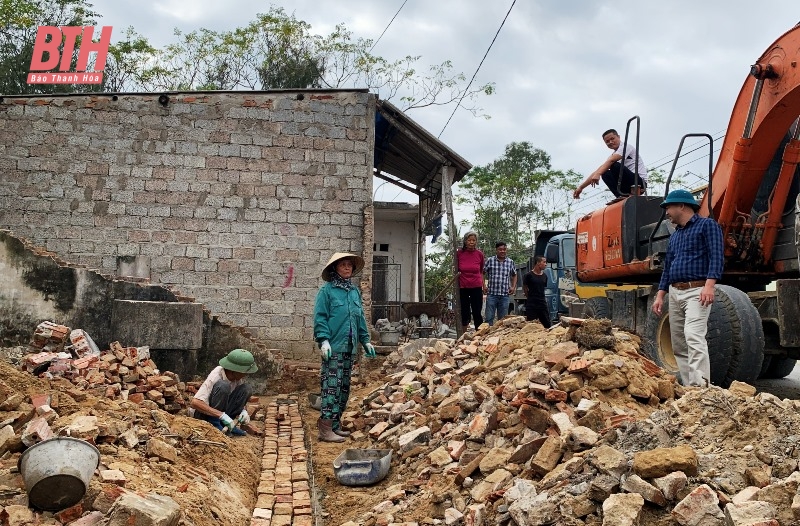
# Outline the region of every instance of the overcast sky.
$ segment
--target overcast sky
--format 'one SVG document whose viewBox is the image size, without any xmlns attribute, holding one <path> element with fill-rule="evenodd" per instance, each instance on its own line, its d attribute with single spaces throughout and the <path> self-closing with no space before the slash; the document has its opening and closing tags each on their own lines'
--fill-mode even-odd
<svg viewBox="0 0 800 526">
<path fill-rule="evenodd" d="M 686 133 L 708 133 L 719 139 L 725 132 L 733 105 L 751 65 L 771 43 L 800 20 L 799 0 L 674 0 L 658 2 L 647 0 L 618 0 L 606 2 L 590 0 L 518 0 L 476 77 L 475 83 L 495 82 L 496 93 L 479 101 L 491 119 L 485 121 L 459 109 L 440 139 L 474 165 L 483 165 L 500 156 L 511 141 L 528 141 L 550 154 L 553 168 L 590 174 L 610 153 L 599 136 L 609 127 L 624 130 L 627 119 L 636 114 L 641 118 L 640 151 L 648 166 L 668 169 L 680 139 Z M 358 37 L 378 39 L 404 0 L 303 0 L 260 2 L 249 0 L 94 0 L 100 25 L 114 25 L 116 37 L 129 25 L 159 46 L 172 41 L 174 28 L 189 31 L 201 28 L 226 31 L 246 24 L 273 4 L 309 23 L 315 33 L 327 34 L 338 23 L 343 23 Z M 373 51 L 389 59 L 420 54 L 423 67 L 451 59 L 456 70 L 471 79 L 513 0 L 408 0 Z M 440 133 L 453 107 L 412 110 L 409 115 L 435 135 Z M 578 211 L 595 209 L 609 194 L 589 188 L 580 201 Z M 686 164 L 703 155 L 699 151 L 679 161 L 679 168 L 705 176 L 708 160 Z M 399 190 L 389 184 L 376 189 L 376 200 L 396 200 Z"/>
</svg>

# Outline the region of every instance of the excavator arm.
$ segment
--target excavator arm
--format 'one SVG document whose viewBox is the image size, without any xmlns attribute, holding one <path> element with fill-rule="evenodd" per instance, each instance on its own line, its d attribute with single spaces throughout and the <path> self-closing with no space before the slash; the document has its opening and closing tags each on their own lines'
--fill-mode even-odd
<svg viewBox="0 0 800 526">
<path fill-rule="evenodd" d="M 800 155 L 797 126 L 792 127 L 800 113 L 800 24 L 776 40 L 752 67 L 735 103 L 717 164 L 712 175 L 711 195 L 705 194 L 699 213 L 707 215 L 709 198 L 713 214 L 723 229 L 728 263 L 742 262 L 749 266 L 769 263 L 789 191 Z M 767 171 L 790 128 L 792 137 L 783 149 L 780 173 L 773 185 L 767 189 L 769 193 L 766 210 L 754 212 L 753 207 Z"/>
</svg>

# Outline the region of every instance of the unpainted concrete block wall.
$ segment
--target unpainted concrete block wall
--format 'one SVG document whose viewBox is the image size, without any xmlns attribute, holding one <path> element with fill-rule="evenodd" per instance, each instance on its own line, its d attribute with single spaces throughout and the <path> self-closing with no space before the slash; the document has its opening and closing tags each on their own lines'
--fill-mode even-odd
<svg viewBox="0 0 800 526">
<path fill-rule="evenodd" d="M 159 102 L 159 94 L 144 94 L 2 97 L 0 110 L 0 226 L 68 261 L 112 276 L 121 268 L 135 268 L 153 283 L 197 300 L 224 322 L 244 327 L 271 348 L 281 349 L 287 359 L 315 359 L 312 343 L 312 304 L 320 284 L 320 269 L 334 251 L 361 253 L 370 263 L 372 244 L 371 206 L 375 96 L 361 91 L 308 91 L 304 92 L 222 92 L 170 94 L 165 104 Z M 361 290 L 369 290 L 368 279 Z"/>
</svg>

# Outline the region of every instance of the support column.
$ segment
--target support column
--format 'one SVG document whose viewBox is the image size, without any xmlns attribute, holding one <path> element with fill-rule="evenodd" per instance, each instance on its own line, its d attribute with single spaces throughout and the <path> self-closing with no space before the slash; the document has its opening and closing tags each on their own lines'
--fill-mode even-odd
<svg viewBox="0 0 800 526">
<path fill-rule="evenodd" d="M 453 212 L 452 187 L 455 172 L 455 168 L 451 166 L 442 166 L 442 198 L 445 212 L 448 218 L 448 230 L 453 252 L 452 275 L 454 276 L 458 273 L 457 266 L 457 251 L 459 247 L 459 242 Z M 454 302 L 456 313 L 455 318 L 457 338 L 465 331 L 461 321 L 461 307 L 459 288 L 459 279 L 453 281 Z"/>
</svg>

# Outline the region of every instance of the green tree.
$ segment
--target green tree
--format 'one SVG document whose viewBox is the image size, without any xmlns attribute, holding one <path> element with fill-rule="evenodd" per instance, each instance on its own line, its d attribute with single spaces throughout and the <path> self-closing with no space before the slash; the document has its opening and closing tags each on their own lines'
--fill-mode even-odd
<svg viewBox="0 0 800 526">
<path fill-rule="evenodd" d="M 355 37 L 343 24 L 338 24 L 329 35 L 316 35 L 309 24 L 287 13 L 281 8 L 273 6 L 267 13 L 259 14 L 247 26 L 224 32 L 201 29 L 187 33 L 175 31 L 176 41 L 160 49 L 153 48 L 145 39 L 130 29 L 124 35 L 124 40 L 110 49 L 111 62 L 107 70 L 107 86 L 121 91 L 204 90 L 319 88 L 366 88 L 387 100 L 394 100 L 402 110 L 460 102 L 464 108 L 476 115 L 483 114 L 477 103 L 479 96 L 493 94 L 494 84 L 488 83 L 467 89 L 464 74 L 454 72 L 452 63 L 448 61 L 430 67 L 427 72 L 418 72 L 419 56 L 408 56 L 394 60 L 371 54 L 372 40 Z"/>
<path fill-rule="evenodd" d="M 663 196 L 665 192 L 668 172 L 662 169 L 656 169 L 652 170 L 648 170 L 647 195 L 652 196 Z M 670 185 L 670 189 L 672 190 L 686 187 L 688 172 L 682 174 L 674 173 Z"/>
<path fill-rule="evenodd" d="M 453 254 L 452 238 L 449 235 L 449 231 L 445 228 L 443 233 L 432 246 L 431 250 L 426 253 L 425 262 L 425 297 L 427 301 L 432 301 L 437 295 L 443 291 L 442 298 L 452 300 Z M 459 236 L 458 231 L 455 236 Z"/>
<path fill-rule="evenodd" d="M 7 94 L 58 93 L 81 91 L 101 91 L 100 85 L 62 85 L 28 84 L 27 80 L 38 26 L 79 26 L 94 25 L 97 14 L 92 9 L 92 4 L 85 0 L 0 0 L 0 93 Z M 73 53 L 72 61 L 73 67 L 77 61 L 79 42 Z"/>
<path fill-rule="evenodd" d="M 493 254 L 495 240 L 505 240 L 509 246 L 509 255 L 516 261 L 525 261 L 529 255 L 527 249 L 532 245 L 535 230 L 545 228 L 568 227 L 572 203 L 571 192 L 580 180 L 580 175 L 571 170 L 567 171 L 552 170 L 549 155 L 544 151 L 534 147 L 528 142 L 514 142 L 507 145 L 503 155 L 487 165 L 473 168 L 462 181 L 455 202 L 474 207 L 474 215 L 470 223 L 479 234 L 479 247 L 487 254 Z"/>
</svg>

